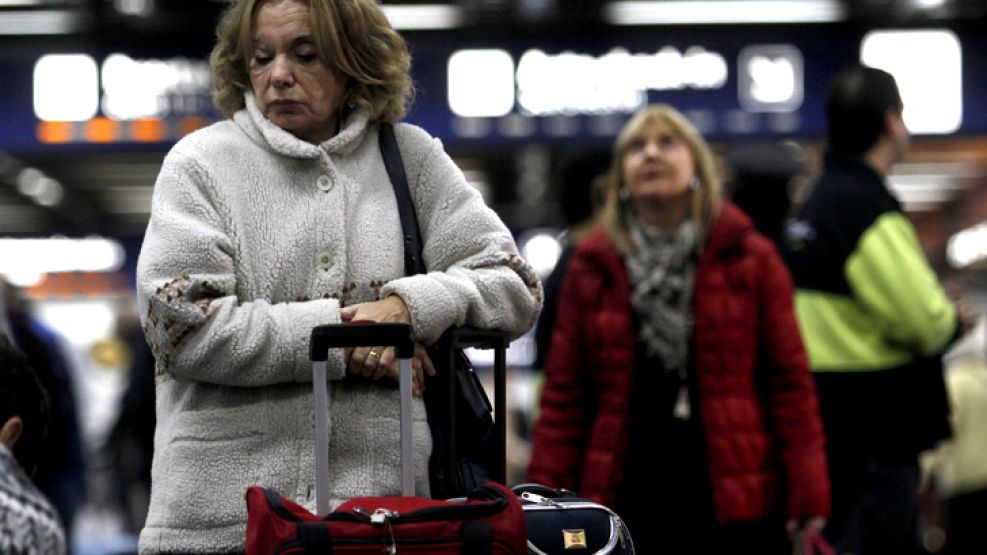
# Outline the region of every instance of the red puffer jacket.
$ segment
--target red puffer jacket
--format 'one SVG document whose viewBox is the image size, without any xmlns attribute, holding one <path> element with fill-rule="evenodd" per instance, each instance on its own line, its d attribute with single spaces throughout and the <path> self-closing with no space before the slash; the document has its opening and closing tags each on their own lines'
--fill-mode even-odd
<svg viewBox="0 0 987 555">
<path fill-rule="evenodd" d="M 746 214 L 725 201 L 698 263 L 693 307 L 694 325 L 692 338 L 698 382 L 699 413 L 705 434 L 717 519 L 722 522 L 762 518 L 774 510 L 781 493 L 787 517 L 829 516 L 829 489 L 824 450 L 824 439 L 814 387 L 793 311 L 793 281 L 771 242 L 756 232 Z M 634 375 L 637 334 L 630 298 L 631 290 L 624 262 L 601 227 L 588 236 L 575 251 L 562 291 L 547 367 L 528 480 L 573 489 L 583 496 L 612 506 L 619 486 L 628 444 L 628 411 Z"/>
</svg>

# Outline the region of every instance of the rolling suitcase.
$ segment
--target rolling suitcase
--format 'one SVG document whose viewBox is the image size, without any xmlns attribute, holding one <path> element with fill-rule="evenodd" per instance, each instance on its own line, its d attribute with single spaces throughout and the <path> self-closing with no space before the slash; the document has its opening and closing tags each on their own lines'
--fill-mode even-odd
<svg viewBox="0 0 987 555">
<path fill-rule="evenodd" d="M 316 418 L 316 485 L 317 515 L 272 491 L 258 486 L 249 487 L 246 496 L 248 514 L 247 555 L 279 553 L 431 553 L 522 554 L 527 552 L 525 519 L 518 497 L 499 483 L 489 482 L 473 490 L 463 501 L 445 501 L 414 497 L 414 472 L 411 454 L 411 360 L 414 350 L 409 325 L 352 323 L 316 327 L 312 333 L 310 354 L 313 362 L 316 414 L 328 414 L 326 367 L 328 349 L 364 345 L 393 345 L 400 361 L 402 496 L 355 498 L 329 513 L 328 421 Z"/>
</svg>

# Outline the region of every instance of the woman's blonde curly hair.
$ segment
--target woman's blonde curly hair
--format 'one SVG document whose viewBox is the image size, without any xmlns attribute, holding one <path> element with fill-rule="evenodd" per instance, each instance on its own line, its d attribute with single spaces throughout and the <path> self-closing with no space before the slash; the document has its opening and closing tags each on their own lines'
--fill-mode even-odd
<svg viewBox="0 0 987 555">
<path fill-rule="evenodd" d="M 375 0 L 299 0 L 308 5 L 314 43 L 321 59 L 328 65 L 348 77 L 348 88 L 340 109 L 346 111 L 360 106 L 368 111 L 372 121 L 398 122 L 404 116 L 414 94 L 410 73 L 410 55 L 405 41 L 393 28 Z M 217 42 L 210 56 L 214 82 L 214 101 L 221 112 L 228 118 L 244 107 L 244 92 L 250 89 L 249 65 L 253 50 L 253 18 L 259 6 L 268 0 L 235 0 L 223 13 L 216 30 Z"/>
</svg>

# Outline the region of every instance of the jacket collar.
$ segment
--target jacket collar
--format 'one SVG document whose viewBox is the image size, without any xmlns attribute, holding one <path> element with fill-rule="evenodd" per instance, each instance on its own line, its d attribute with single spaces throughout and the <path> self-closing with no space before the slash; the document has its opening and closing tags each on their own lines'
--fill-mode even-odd
<svg viewBox="0 0 987 555">
<path fill-rule="evenodd" d="M 701 257 L 718 257 L 733 250 L 750 233 L 754 231 L 753 221 L 747 215 L 729 200 L 722 199 L 719 204 L 719 210 L 708 238 L 702 250 Z"/>
<path fill-rule="evenodd" d="M 851 156 L 834 149 L 828 149 L 825 154 L 825 168 L 826 174 L 835 173 L 844 173 L 852 175 L 846 182 L 853 182 L 855 187 L 863 188 L 871 194 L 878 195 L 889 199 L 898 210 L 902 209 L 900 202 L 888 188 L 884 179 L 869 165 L 858 157 Z"/>
<path fill-rule="evenodd" d="M 729 200 L 721 199 L 718 212 L 712 229 L 701 251 L 700 258 L 705 259 L 716 258 L 728 254 L 743 241 L 746 236 L 755 231 L 752 220 L 741 210 Z M 606 229 L 601 225 L 594 230 L 580 244 L 580 248 L 586 250 L 593 257 L 612 265 L 616 264 L 622 266 L 622 261 Z"/>
<path fill-rule="evenodd" d="M 274 124 L 259 111 L 253 91 L 246 91 L 244 95 L 245 108 L 234 114 L 234 120 L 244 132 L 256 142 L 280 154 L 294 158 L 315 159 L 323 153 L 330 154 L 349 154 L 358 146 L 368 127 L 369 119 L 367 112 L 362 109 L 353 110 L 347 117 L 339 133 L 321 144 L 317 145 L 302 140 Z"/>
</svg>

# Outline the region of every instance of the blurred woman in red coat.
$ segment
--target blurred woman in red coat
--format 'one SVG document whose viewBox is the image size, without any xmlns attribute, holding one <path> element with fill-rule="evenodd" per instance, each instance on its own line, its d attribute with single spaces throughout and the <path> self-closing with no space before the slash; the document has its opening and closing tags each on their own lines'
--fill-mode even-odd
<svg viewBox="0 0 987 555">
<path fill-rule="evenodd" d="M 570 490 L 613 507 L 626 521 L 640 553 L 712 552 L 715 548 L 774 554 L 791 552 L 786 533 L 821 529 L 829 510 L 829 485 L 816 394 L 793 311 L 793 284 L 772 243 L 756 231 L 748 217 L 721 197 L 712 154 L 702 137 L 679 111 L 659 104 L 636 113 L 616 139 L 601 227 L 584 239 L 573 256 L 563 288 L 550 351 L 528 479 Z"/>
</svg>

